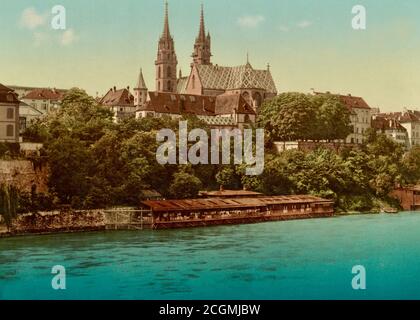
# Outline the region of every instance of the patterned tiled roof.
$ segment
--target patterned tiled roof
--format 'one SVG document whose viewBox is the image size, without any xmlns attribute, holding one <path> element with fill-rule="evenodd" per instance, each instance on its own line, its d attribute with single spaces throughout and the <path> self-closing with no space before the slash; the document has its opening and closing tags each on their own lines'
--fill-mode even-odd
<svg viewBox="0 0 420 320">
<path fill-rule="evenodd" d="M 197 65 L 197 69 L 204 89 L 226 90 L 239 89 L 263 89 L 270 93 L 277 94 L 277 90 L 271 74 L 269 70 L 254 70 L 251 65 L 248 63 L 245 65 L 234 67 L 223 67 L 215 65 Z"/>
<path fill-rule="evenodd" d="M 188 77 L 182 77 L 177 80 L 177 85 L 176 92 L 181 94 L 185 94 L 186 93 L 186 89 L 188 81 Z"/>
<path fill-rule="evenodd" d="M 197 117 L 208 125 L 213 126 L 233 126 L 235 125 L 235 121 L 231 117 L 211 116 L 199 116 Z"/>
</svg>

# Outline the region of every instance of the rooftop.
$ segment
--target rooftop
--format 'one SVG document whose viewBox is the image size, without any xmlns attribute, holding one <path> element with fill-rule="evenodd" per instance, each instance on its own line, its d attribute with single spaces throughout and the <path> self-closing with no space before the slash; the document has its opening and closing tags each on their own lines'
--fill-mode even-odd
<svg viewBox="0 0 420 320">
<path fill-rule="evenodd" d="M 264 207 L 268 205 L 285 204 L 300 204 L 323 203 L 329 204 L 333 203 L 329 200 L 309 195 L 292 195 L 288 196 L 281 196 L 245 198 L 212 199 L 200 199 L 178 200 L 151 200 L 141 202 L 155 212 L 181 212 L 204 211 L 218 209 L 252 208 L 259 207 Z"/>
<path fill-rule="evenodd" d="M 31 91 L 21 99 L 40 100 L 61 100 L 65 94 L 61 91 L 59 91 L 55 89 L 36 89 Z"/>
</svg>

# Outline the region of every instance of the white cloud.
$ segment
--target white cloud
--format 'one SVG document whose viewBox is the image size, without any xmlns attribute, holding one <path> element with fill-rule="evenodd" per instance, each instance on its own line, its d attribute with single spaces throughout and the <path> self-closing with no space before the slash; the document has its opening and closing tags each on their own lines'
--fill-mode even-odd
<svg viewBox="0 0 420 320">
<path fill-rule="evenodd" d="M 283 32 L 287 32 L 291 29 L 287 26 L 280 26 L 278 27 L 279 31 Z"/>
<path fill-rule="evenodd" d="M 47 21 L 47 17 L 45 14 L 43 15 L 37 12 L 35 8 L 29 7 L 31 8 L 26 8 L 22 13 L 20 20 L 20 24 L 21 26 L 32 30 L 35 29 L 40 26 L 44 25 Z"/>
<path fill-rule="evenodd" d="M 73 29 L 68 29 L 62 33 L 59 40 L 61 45 L 66 46 L 70 45 L 77 41 L 78 39 L 78 37 Z"/>
<path fill-rule="evenodd" d="M 265 17 L 261 15 L 258 15 L 254 16 L 245 16 L 239 17 L 237 21 L 239 25 L 240 26 L 246 28 L 254 28 L 258 27 L 260 23 L 262 23 L 265 19 Z"/>
<path fill-rule="evenodd" d="M 298 27 L 304 29 L 302 28 L 306 28 L 312 25 L 313 23 L 310 21 L 304 20 L 300 22 L 297 25 Z"/>
</svg>

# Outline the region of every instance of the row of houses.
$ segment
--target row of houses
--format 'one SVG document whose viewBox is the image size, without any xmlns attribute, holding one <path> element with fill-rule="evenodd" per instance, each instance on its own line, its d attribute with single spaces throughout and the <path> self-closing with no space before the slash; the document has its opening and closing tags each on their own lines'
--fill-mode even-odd
<svg viewBox="0 0 420 320">
<path fill-rule="evenodd" d="M 178 118 L 185 114 L 194 115 L 212 127 L 230 129 L 237 128 L 241 129 L 257 121 L 258 109 L 253 101 L 249 99 L 249 95 L 246 91 L 241 93 L 227 92 L 216 95 L 192 94 L 172 92 L 148 92 L 141 70 L 133 94 L 128 87 L 123 89 L 111 88 L 103 97 L 97 97 L 98 104 L 111 110 L 114 114 L 114 121 L 117 122 L 130 117 L 140 118 L 168 116 L 174 118 Z M 361 97 L 350 95 L 333 94 L 350 110 L 353 131 L 347 138 L 345 142 L 351 144 L 359 144 L 363 142 L 367 130 L 372 127 L 379 133 L 383 133 L 408 149 L 414 146 L 420 146 L 420 111 L 405 109 L 401 112 L 381 113 L 379 109 L 371 108 L 367 102 Z M 0 85 L 0 141 L 19 142 L 19 136 L 34 120 L 58 109 L 67 90 L 58 89 L 10 86 Z M 332 94 L 329 92 L 320 92 L 312 91 L 313 95 Z"/>
</svg>

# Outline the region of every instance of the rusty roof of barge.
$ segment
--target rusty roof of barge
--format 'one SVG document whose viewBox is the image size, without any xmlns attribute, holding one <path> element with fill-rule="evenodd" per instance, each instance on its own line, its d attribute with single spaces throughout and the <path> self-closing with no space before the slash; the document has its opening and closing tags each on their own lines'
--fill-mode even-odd
<svg viewBox="0 0 420 320">
<path fill-rule="evenodd" d="M 166 212 L 175 211 L 179 212 L 188 211 L 202 211 L 218 209 L 220 210 L 227 209 L 243 208 L 264 207 L 269 205 L 284 204 L 299 204 L 322 203 L 332 203 L 332 201 L 325 199 L 309 195 L 292 195 L 288 196 L 277 196 L 250 198 L 238 198 L 216 199 L 199 199 L 177 200 L 150 200 L 141 202 L 155 212 Z"/>
</svg>

